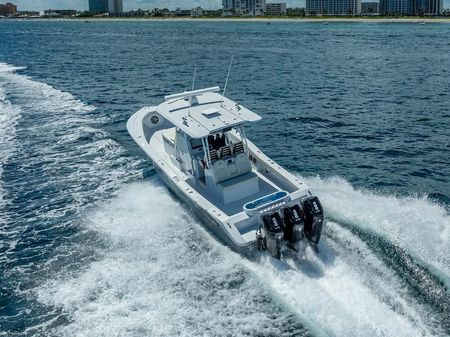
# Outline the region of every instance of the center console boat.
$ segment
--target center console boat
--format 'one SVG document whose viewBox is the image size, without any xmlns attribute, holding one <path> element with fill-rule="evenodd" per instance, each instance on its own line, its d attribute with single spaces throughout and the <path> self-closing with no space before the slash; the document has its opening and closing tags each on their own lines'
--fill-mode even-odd
<svg viewBox="0 0 450 337">
<path fill-rule="evenodd" d="M 311 195 L 304 181 L 293 175 L 269 158 L 244 135 L 244 124 L 260 121 L 261 117 L 248 109 L 220 94 L 218 86 L 166 96 L 164 102 L 157 106 L 143 108 L 130 117 L 127 123 L 127 128 L 131 136 L 150 158 L 163 181 L 171 191 L 194 210 L 209 230 L 227 245 L 237 252 L 248 255 L 257 250 L 267 251 L 274 257 L 280 259 L 286 249 L 298 251 L 302 241 L 316 246 L 320 240 L 324 219 L 323 209 L 318 198 Z"/>
</svg>

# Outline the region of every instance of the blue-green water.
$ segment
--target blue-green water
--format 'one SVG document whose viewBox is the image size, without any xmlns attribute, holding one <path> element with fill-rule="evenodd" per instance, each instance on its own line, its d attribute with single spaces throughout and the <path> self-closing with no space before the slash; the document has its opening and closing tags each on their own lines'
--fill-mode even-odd
<svg viewBox="0 0 450 337">
<path fill-rule="evenodd" d="M 448 24 L 331 23 L 247 22 L 4 22 L 0 23 L 0 335 L 135 336 L 445 336 L 450 334 L 450 199 L 450 45 Z M 139 107 L 161 103 L 164 95 L 190 89 L 194 67 L 198 67 L 196 87 L 223 85 L 231 54 L 235 59 L 226 95 L 264 116 L 262 121 L 247 128 L 247 135 L 272 158 L 306 180 L 323 202 L 329 219 L 319 255 L 307 250 L 303 260 L 292 268 L 267 258 L 257 263 L 244 260 L 217 242 L 161 184 L 147 159 L 127 134 L 124 122 Z"/>
</svg>

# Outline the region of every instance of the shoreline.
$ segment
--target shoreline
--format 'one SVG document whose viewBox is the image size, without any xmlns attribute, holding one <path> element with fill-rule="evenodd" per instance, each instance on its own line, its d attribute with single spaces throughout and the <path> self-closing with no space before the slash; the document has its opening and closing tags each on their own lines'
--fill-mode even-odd
<svg viewBox="0 0 450 337">
<path fill-rule="evenodd" d="M 0 22 L 15 21 L 78 21 L 97 22 L 106 21 L 104 22 L 117 21 L 121 22 L 128 21 L 138 22 L 149 21 L 180 21 L 185 22 L 189 21 L 196 22 L 277 22 L 295 22 L 299 23 L 303 22 L 308 23 L 313 22 L 317 22 L 321 23 L 326 22 L 338 22 L 383 23 L 450 23 L 450 17 L 439 17 L 435 18 L 425 17 L 405 17 L 399 18 L 377 17 L 345 17 L 341 18 L 337 17 L 313 17 L 255 17 L 251 18 L 237 17 L 222 18 L 222 17 L 199 18 L 183 17 L 170 17 L 166 18 L 154 17 L 107 17 L 103 18 L 99 17 L 78 17 L 74 18 L 22 18 L 0 19 Z"/>
</svg>

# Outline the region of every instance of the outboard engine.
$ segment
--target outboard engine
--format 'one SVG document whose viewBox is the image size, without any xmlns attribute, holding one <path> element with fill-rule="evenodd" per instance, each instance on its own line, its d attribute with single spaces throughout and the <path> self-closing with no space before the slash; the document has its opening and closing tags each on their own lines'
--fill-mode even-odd
<svg viewBox="0 0 450 337">
<path fill-rule="evenodd" d="M 284 231 L 284 239 L 290 242 L 293 246 L 294 250 L 298 251 L 297 243 L 302 240 L 304 235 L 303 230 L 304 225 L 303 221 L 304 215 L 299 205 L 295 204 L 294 206 L 283 209 L 284 221 L 285 226 Z"/>
<path fill-rule="evenodd" d="M 323 208 L 317 196 L 313 196 L 308 198 L 303 201 L 303 206 L 305 215 L 304 226 L 304 230 L 306 238 L 314 244 L 318 244 L 320 239 L 321 234 L 323 225 L 324 217 Z"/>
<path fill-rule="evenodd" d="M 266 243 L 265 241 L 266 248 L 274 258 L 281 259 L 281 247 L 284 234 L 284 225 L 281 217 L 278 212 L 270 214 L 266 215 L 262 218 L 263 222 L 264 230 L 266 234 L 265 237 Z"/>
</svg>

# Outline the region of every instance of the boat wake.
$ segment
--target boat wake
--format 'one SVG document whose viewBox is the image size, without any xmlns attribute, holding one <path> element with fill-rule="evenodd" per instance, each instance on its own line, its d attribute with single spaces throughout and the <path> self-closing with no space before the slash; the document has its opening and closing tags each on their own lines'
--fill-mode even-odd
<svg viewBox="0 0 450 337">
<path fill-rule="evenodd" d="M 2 211 L 6 202 L 4 194 L 4 180 L 2 179 L 4 167 L 16 145 L 15 141 L 16 125 L 20 116 L 20 109 L 12 105 L 10 101 L 6 99 L 6 93 L 4 87 L 6 86 L 6 82 L 0 81 L 0 159 L 1 157 L 0 167 L 0 227 L 6 223 L 6 215 Z M 14 68 L 7 67 L 0 65 L 0 73 L 8 72 L 14 70 Z"/>
<path fill-rule="evenodd" d="M 343 179 L 306 179 L 312 190 L 319 195 L 329 219 L 318 252 L 308 247 L 298 257 L 281 261 L 265 256 L 250 261 L 234 253 L 210 236 L 184 206 L 176 201 L 156 177 L 141 183 L 132 182 L 143 176 L 143 160 L 132 156 L 101 127 L 109 121 L 92 106 L 84 104 L 69 94 L 15 72 L 16 68 L 0 63 L 0 178 L 0 265 L 5 271 L 2 277 L 0 312 L 4 319 L 0 335 L 93 336 L 230 336 L 446 336 L 450 334 L 449 266 L 450 246 L 450 218 L 445 208 L 424 198 L 384 196 L 357 189 Z"/>
<path fill-rule="evenodd" d="M 311 320 L 311 325 L 323 333 L 335 336 L 348 336 L 350 330 L 354 336 L 446 336 L 450 331 L 450 299 L 448 289 L 448 270 L 450 218 L 444 207 L 435 204 L 424 198 L 399 198 L 377 195 L 367 191 L 358 191 L 343 179 L 335 178 L 329 179 L 311 178 L 305 180 L 320 197 L 327 214 L 331 219 L 327 224 L 325 237 L 317 254 L 310 246 L 297 259 L 287 259 L 287 265 L 264 256 L 261 262 L 264 268 L 252 263 L 247 264 L 248 268 L 269 284 L 294 311 Z"/>
<path fill-rule="evenodd" d="M 61 272 L 76 269 L 93 258 L 92 242 L 96 240 L 93 234 L 82 230 L 78 222 L 80 214 L 98 200 L 110 197 L 122 184 L 142 176 L 141 160 L 131 157 L 123 147 L 101 128 L 106 119 L 98 115 L 95 107 L 83 103 L 67 93 L 17 72 L 23 68 L 0 63 L 0 256 L 0 267 L 2 274 L 0 293 L 1 298 L 0 309 L 3 319 L 1 332 L 9 336 L 26 331 L 30 325 L 46 324 L 58 316 L 50 310 L 43 309 L 31 294 L 45 279 Z"/>
<path fill-rule="evenodd" d="M 365 234 L 367 240 L 370 240 L 370 235 L 383 238 L 390 244 L 402 250 L 413 258 L 415 262 L 422 265 L 434 273 L 450 288 L 450 216 L 444 206 L 437 204 L 425 197 L 407 197 L 401 198 L 393 196 L 384 196 L 368 191 L 354 189 L 348 182 L 339 178 L 334 178 L 323 180 L 316 178 L 306 179 L 312 189 L 318 194 L 327 210 L 327 215 L 338 222 L 345 224 L 347 228 L 353 229 Z"/>
<path fill-rule="evenodd" d="M 272 295 L 242 263 L 241 257 L 231 252 L 215 240 L 199 226 L 156 179 L 148 183 L 133 184 L 123 189 L 115 199 L 105 203 L 85 216 L 83 223 L 89 230 L 98 232 L 107 243 L 107 248 L 102 250 L 102 258 L 92 263 L 82 272 L 74 277 L 65 276 L 48 282 L 36 292 L 40 301 L 49 307 L 62 308 L 61 315 L 70 317 L 70 323 L 53 328 L 53 334 L 59 336 L 85 335 L 90 336 L 206 336 L 285 335 L 308 336 L 308 331 L 297 321 L 296 316 L 272 299 Z"/>
<path fill-rule="evenodd" d="M 441 315 L 434 306 L 424 302 L 410 288 L 408 282 L 376 256 L 369 246 L 347 229 L 334 222 L 328 222 L 325 239 L 317 253 L 309 246 L 298 260 L 287 260 L 285 264 L 267 257 L 261 259 L 262 269 L 258 264 L 248 263 L 248 268 L 270 285 L 278 296 L 289 305 L 292 311 L 300 313 L 307 321 L 312 330 L 320 334 L 336 336 L 348 336 L 350 330 L 352 336 L 445 336 L 448 330 L 445 324 L 448 313 Z M 448 308 L 449 302 L 443 289 L 437 289 L 440 293 L 444 305 Z M 428 290 L 431 294 L 435 289 Z"/>
<path fill-rule="evenodd" d="M 108 242 L 108 249 L 102 249 L 102 257 L 79 274 L 50 281 L 37 291 L 40 301 L 50 307 L 62 308 L 61 312 L 70 317 L 70 323 L 54 328 L 55 335 L 108 335 L 114 332 L 127 336 L 154 335 L 160 336 L 177 335 L 193 336 L 202 335 L 283 335 L 348 336 L 350 330 L 352 336 L 446 336 L 449 330 L 448 321 L 449 297 L 441 283 L 435 282 L 430 289 L 417 288 L 384 258 L 362 237 L 347 226 L 330 220 L 318 253 L 308 246 L 299 258 L 282 261 L 266 256 L 257 261 L 246 260 L 230 251 L 210 236 L 166 190 L 156 179 L 149 183 L 131 185 L 122 190 L 116 198 L 87 214 L 82 223 Z M 428 270 L 422 270 L 426 275 L 418 273 L 407 277 L 417 277 L 416 283 L 435 278 Z"/>
</svg>

